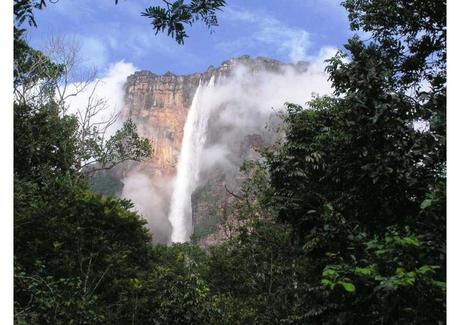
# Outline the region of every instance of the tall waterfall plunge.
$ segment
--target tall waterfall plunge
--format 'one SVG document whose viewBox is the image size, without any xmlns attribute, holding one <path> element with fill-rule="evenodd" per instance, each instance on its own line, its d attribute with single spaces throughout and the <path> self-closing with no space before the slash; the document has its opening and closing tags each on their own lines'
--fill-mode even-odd
<svg viewBox="0 0 460 325">
<path fill-rule="evenodd" d="M 185 242 L 189 240 L 192 230 L 192 215 L 191 194 L 196 188 L 199 179 L 200 161 L 206 140 L 208 120 L 210 112 L 210 108 L 202 103 L 203 92 L 214 87 L 214 76 L 212 76 L 208 84 L 204 86 L 200 82 L 192 101 L 184 127 L 184 131 L 177 168 L 177 172 L 173 190 L 168 218 L 172 226 L 171 242 Z"/>
</svg>

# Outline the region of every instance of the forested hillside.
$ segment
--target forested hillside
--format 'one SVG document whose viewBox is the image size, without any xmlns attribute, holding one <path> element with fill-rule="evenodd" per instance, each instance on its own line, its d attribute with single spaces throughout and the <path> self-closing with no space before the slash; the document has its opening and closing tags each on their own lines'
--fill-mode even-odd
<svg viewBox="0 0 460 325">
<path fill-rule="evenodd" d="M 66 98 L 61 86 L 68 72 L 67 62 L 54 60 L 28 45 L 24 28 L 37 28 L 33 13 L 42 8 L 45 1 L 15 0 L 14 71 L 14 176 L 15 324 L 445 324 L 446 305 L 446 7 L 444 1 L 425 0 L 391 1 L 348 0 L 343 3 L 349 14 L 350 26 L 359 36 L 352 37 L 337 55 L 329 59 L 327 69 L 334 91 L 334 95 L 315 98 L 303 107 L 287 103 L 279 139 L 275 144 L 260 150 L 261 159 L 244 163 L 241 169 L 245 181 L 232 206 L 232 214 L 238 216 L 241 225 L 231 239 L 221 245 L 204 250 L 192 244 L 154 245 L 144 220 L 131 209 L 130 201 L 92 192 L 89 185 L 92 173 L 98 169 L 109 169 L 126 160 L 141 160 L 155 154 L 147 141 L 137 134 L 136 126 L 129 120 L 108 140 L 96 125 L 65 112 Z M 204 6 L 203 17 L 216 8 Z M 187 35 L 183 32 L 174 35 L 182 41 Z M 164 11 L 163 24 L 172 18 Z M 215 20 L 207 22 L 208 26 L 218 26 Z M 225 1 L 217 1 L 217 8 L 224 6 Z M 167 33 L 179 25 L 170 24 Z"/>
</svg>

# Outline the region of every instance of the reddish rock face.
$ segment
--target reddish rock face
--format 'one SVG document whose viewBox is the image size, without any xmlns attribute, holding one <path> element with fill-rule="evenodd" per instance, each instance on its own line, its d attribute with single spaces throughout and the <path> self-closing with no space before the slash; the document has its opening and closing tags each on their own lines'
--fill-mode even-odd
<svg viewBox="0 0 460 325">
<path fill-rule="evenodd" d="M 140 135 L 150 139 L 154 152 L 151 158 L 137 165 L 138 170 L 147 171 L 157 176 L 175 176 L 175 168 L 179 154 L 183 133 L 184 124 L 196 90 L 200 81 L 205 82 L 209 80 L 213 74 L 219 78 L 223 76 L 229 76 L 236 65 L 243 65 L 251 71 L 266 71 L 279 72 L 284 64 L 278 61 L 261 57 L 251 58 L 247 55 L 225 61 L 217 68 L 210 66 L 206 72 L 180 76 L 168 72 L 163 75 L 157 75 L 148 71 L 140 71 L 128 77 L 125 87 L 125 106 L 122 112 L 122 118 L 131 118 L 136 124 Z M 299 71 L 307 69 L 308 64 L 301 62 L 294 66 Z"/>
<path fill-rule="evenodd" d="M 175 176 L 175 168 L 180 150 L 183 133 L 183 129 L 189 108 L 200 79 L 201 75 L 197 74 L 186 76 L 176 76 L 169 73 L 159 76 L 147 71 L 136 72 L 136 73 L 128 78 L 125 88 L 125 100 L 126 104 L 122 114 L 124 119 L 131 118 L 137 126 L 140 135 L 149 139 L 154 151 L 152 157 L 141 163 L 135 168 L 148 172 L 153 176 Z"/>
<path fill-rule="evenodd" d="M 220 78 L 230 75 L 236 65 L 243 65 L 251 71 L 267 71 L 276 72 L 280 71 L 283 64 L 275 60 L 260 58 L 253 59 L 248 56 L 244 56 L 226 61 L 218 68 L 209 67 L 206 72 L 182 76 L 178 76 L 168 72 L 160 76 L 148 71 L 140 71 L 128 77 L 125 87 L 125 106 L 121 112 L 124 119 L 131 118 L 138 128 L 138 134 L 149 139 L 154 151 L 151 157 L 139 163 L 129 163 L 119 167 L 117 171 L 117 177 L 123 178 L 132 173 L 140 172 L 148 177 L 152 182 L 158 186 L 164 203 L 157 213 L 167 222 L 169 202 L 172 188 L 171 181 L 176 173 L 176 166 L 180 152 L 183 135 L 183 130 L 187 115 L 200 80 L 205 83 L 215 74 L 217 82 Z M 235 217 L 223 213 L 233 201 L 225 187 L 231 184 L 233 189 L 237 189 L 240 182 L 237 178 L 238 170 L 238 165 L 235 170 L 213 171 L 204 176 L 201 186 L 192 194 L 193 217 L 196 239 L 203 246 L 214 245 L 225 240 L 224 230 L 235 225 Z M 250 134 L 240 142 L 231 144 L 232 154 L 237 162 L 247 158 L 251 147 L 261 147 L 264 141 L 259 134 Z M 208 141 L 212 142 L 214 137 L 219 137 L 220 128 L 210 126 Z M 294 66 L 298 71 L 307 69 L 308 64 L 300 63 Z M 156 229 L 151 229 L 154 234 Z"/>
</svg>

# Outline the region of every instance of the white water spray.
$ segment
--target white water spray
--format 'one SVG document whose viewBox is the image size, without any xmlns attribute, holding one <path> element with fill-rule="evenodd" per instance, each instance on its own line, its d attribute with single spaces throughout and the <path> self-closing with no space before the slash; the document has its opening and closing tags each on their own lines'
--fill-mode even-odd
<svg viewBox="0 0 460 325">
<path fill-rule="evenodd" d="M 214 86 L 214 76 L 212 76 L 207 86 L 203 88 L 200 81 L 191 104 L 184 127 L 184 131 L 177 168 L 177 173 L 174 185 L 169 213 L 169 220 L 172 226 L 171 242 L 187 242 L 190 238 L 192 227 L 192 213 L 191 196 L 198 183 L 200 164 L 200 160 L 206 140 L 208 123 L 210 108 L 202 103 L 203 92 Z"/>
</svg>

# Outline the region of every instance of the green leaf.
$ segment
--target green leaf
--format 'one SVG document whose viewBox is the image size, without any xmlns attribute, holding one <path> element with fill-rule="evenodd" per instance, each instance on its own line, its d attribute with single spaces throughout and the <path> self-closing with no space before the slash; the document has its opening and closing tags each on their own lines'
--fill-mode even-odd
<svg viewBox="0 0 460 325">
<path fill-rule="evenodd" d="M 332 269 L 327 269 L 323 271 L 322 276 L 327 277 L 334 277 L 338 276 L 338 272 Z"/>
<path fill-rule="evenodd" d="M 438 287 L 442 289 L 446 289 L 446 282 L 440 281 L 434 281 L 433 283 Z"/>
<path fill-rule="evenodd" d="M 370 276 L 375 273 L 375 269 L 373 265 L 362 268 L 360 267 L 356 267 L 354 271 L 355 273 L 355 274 L 363 276 Z"/>
<path fill-rule="evenodd" d="M 425 265 L 421 267 L 417 270 L 417 273 L 421 274 L 434 273 L 435 273 L 435 269 L 439 269 L 439 267 L 435 266 Z"/>
<path fill-rule="evenodd" d="M 431 206 L 432 202 L 432 199 L 426 199 L 421 203 L 420 207 L 422 210 L 427 208 Z"/>
<path fill-rule="evenodd" d="M 356 289 L 353 283 L 340 281 L 338 283 L 342 285 L 342 286 L 346 291 L 351 293 L 355 292 Z"/>
</svg>

